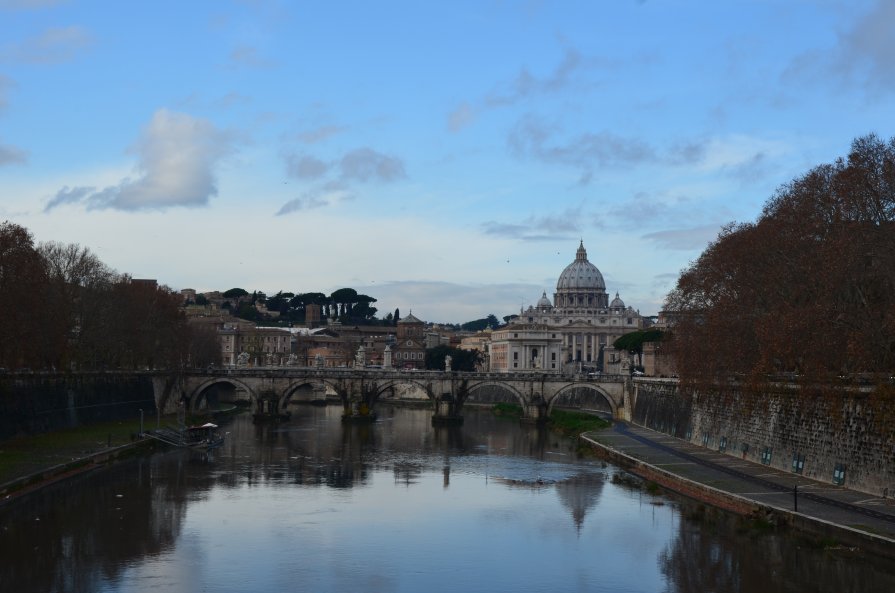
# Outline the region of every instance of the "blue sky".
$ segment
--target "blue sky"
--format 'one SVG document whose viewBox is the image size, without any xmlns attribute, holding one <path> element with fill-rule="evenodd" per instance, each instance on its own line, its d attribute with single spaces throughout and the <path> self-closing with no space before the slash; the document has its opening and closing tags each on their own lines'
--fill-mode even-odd
<svg viewBox="0 0 895 593">
<path fill-rule="evenodd" d="M 695 259 L 726 222 L 754 220 L 775 189 L 815 165 L 846 155 L 852 138 L 873 132 L 885 138 L 895 135 L 892 102 L 895 85 L 895 1 L 764 0 L 708 2 L 694 0 L 370 2 L 0 0 L 0 217 L 28 227 L 38 241 L 78 242 L 120 272 L 157 279 L 175 289 L 328 292 L 348 286 L 376 297 L 382 314 L 398 307 L 428 321 L 466 321 L 494 313 L 500 318 L 549 295 L 582 239 L 609 290 L 645 314 L 656 314 L 681 269 Z"/>
</svg>

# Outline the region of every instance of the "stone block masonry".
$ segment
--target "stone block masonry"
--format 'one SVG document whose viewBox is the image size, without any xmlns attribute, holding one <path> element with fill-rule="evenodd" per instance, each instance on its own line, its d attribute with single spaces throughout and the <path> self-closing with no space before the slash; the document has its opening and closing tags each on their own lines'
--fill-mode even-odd
<svg viewBox="0 0 895 593">
<path fill-rule="evenodd" d="M 147 374 L 123 372 L 76 374 L 54 373 L 8 373 L 0 376 L 0 440 L 20 435 L 35 434 L 101 422 L 138 417 L 140 408 L 148 415 L 154 412 L 156 405 L 151 377 Z"/>
<path fill-rule="evenodd" d="M 890 386 L 862 390 L 837 387 L 814 389 L 790 385 L 776 385 L 761 391 L 733 388 L 684 394 L 674 381 L 637 381 L 636 385 L 632 418 L 636 424 L 677 437 L 707 448 L 797 474 L 811 479 L 884 497 L 895 497 L 895 393 Z"/>
</svg>

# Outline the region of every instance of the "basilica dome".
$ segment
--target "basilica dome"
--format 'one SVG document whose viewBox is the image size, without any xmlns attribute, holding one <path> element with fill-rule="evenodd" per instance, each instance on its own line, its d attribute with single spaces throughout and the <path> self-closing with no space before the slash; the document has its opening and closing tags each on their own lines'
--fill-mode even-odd
<svg viewBox="0 0 895 593">
<path fill-rule="evenodd" d="M 620 298 L 617 291 L 615 297 L 610 304 L 610 308 L 615 309 L 625 309 L 625 304 Z"/>
<path fill-rule="evenodd" d="M 605 284 L 601 273 L 598 268 L 588 261 L 587 254 L 582 241 L 576 253 L 576 259 L 563 270 L 557 282 L 557 292 L 561 292 L 571 290 L 590 290 L 605 291 Z"/>
</svg>

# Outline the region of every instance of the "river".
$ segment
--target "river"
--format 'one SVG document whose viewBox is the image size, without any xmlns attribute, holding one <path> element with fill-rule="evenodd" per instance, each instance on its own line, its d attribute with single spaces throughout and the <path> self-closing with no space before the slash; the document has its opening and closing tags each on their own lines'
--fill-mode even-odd
<svg viewBox="0 0 895 593">
<path fill-rule="evenodd" d="M 210 454 L 176 449 L 125 462 L 57 484 L 0 506 L 0 591 L 21 592 L 338 592 L 590 592 L 699 593 L 812 591 L 837 593 L 895 591 L 895 566 L 843 551 L 824 551 L 790 536 L 751 528 L 736 518 L 648 490 L 619 469 L 592 458 L 578 458 L 573 443 L 548 432 L 478 410 L 466 410 L 463 428 L 432 428 L 429 411 L 383 406 L 375 425 L 342 426 L 339 407 L 299 406 L 288 423 L 255 426 L 246 414 L 225 423 L 226 445 Z"/>
</svg>

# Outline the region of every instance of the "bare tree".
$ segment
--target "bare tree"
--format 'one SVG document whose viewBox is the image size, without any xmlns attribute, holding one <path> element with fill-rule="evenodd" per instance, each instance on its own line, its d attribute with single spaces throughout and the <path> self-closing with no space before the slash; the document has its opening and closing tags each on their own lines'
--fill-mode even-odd
<svg viewBox="0 0 895 593">
<path fill-rule="evenodd" d="M 668 296 L 665 307 L 678 319 L 671 342 L 682 377 L 694 381 L 723 381 L 735 376 L 758 380 L 777 373 L 793 373 L 816 379 L 844 373 L 890 372 L 895 366 L 895 138 L 887 143 L 872 135 L 855 140 L 848 158 L 815 168 L 777 190 L 755 223 L 729 224 L 692 265 L 683 271 L 674 290 Z"/>
</svg>

